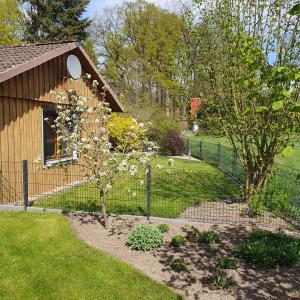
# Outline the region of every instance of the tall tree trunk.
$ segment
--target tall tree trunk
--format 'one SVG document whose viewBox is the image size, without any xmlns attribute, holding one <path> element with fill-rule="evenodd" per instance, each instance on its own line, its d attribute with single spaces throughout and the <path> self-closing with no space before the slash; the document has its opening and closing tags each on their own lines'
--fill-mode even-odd
<svg viewBox="0 0 300 300">
<path fill-rule="evenodd" d="M 105 195 L 104 191 L 101 190 L 100 193 L 100 206 L 103 219 L 104 223 L 105 230 L 106 229 L 108 229 L 108 218 L 106 210 L 105 201 Z"/>
</svg>

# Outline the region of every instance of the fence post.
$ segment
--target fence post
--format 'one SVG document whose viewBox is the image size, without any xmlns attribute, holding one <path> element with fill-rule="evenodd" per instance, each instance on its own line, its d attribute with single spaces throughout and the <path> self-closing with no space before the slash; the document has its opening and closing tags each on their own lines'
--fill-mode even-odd
<svg viewBox="0 0 300 300">
<path fill-rule="evenodd" d="M 218 166 L 221 167 L 222 159 L 222 146 L 219 142 L 218 147 L 217 153 L 218 155 Z"/>
<path fill-rule="evenodd" d="M 147 201 L 146 205 L 147 215 L 147 220 L 149 220 L 151 215 L 151 169 L 150 165 L 147 165 L 146 170 L 146 189 Z"/>
<path fill-rule="evenodd" d="M 236 179 L 237 177 L 237 172 L 238 174 L 237 165 L 237 154 L 235 150 L 233 150 L 233 175 Z"/>
<path fill-rule="evenodd" d="M 25 211 L 27 211 L 28 203 L 28 164 L 27 160 L 23 160 L 22 163 L 22 167 L 23 185 L 23 202 Z"/>
<path fill-rule="evenodd" d="M 200 160 L 203 160 L 203 144 L 202 140 L 200 140 L 199 147 L 200 147 L 199 152 L 199 156 Z"/>
</svg>

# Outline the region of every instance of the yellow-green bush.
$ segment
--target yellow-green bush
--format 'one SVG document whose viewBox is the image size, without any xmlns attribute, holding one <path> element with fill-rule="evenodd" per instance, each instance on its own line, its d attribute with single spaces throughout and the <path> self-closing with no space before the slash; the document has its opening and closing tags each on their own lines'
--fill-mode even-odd
<svg viewBox="0 0 300 300">
<path fill-rule="evenodd" d="M 140 126 L 134 121 L 134 118 L 115 115 L 113 114 L 109 122 L 108 126 L 110 139 L 114 147 L 119 147 L 125 150 L 129 150 L 139 148 L 141 141 L 142 136 L 143 138 L 144 133 Z"/>
</svg>

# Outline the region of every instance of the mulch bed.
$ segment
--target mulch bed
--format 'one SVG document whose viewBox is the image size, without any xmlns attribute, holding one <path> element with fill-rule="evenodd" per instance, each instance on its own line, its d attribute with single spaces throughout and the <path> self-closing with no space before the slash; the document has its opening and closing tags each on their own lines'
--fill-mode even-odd
<svg viewBox="0 0 300 300">
<path fill-rule="evenodd" d="M 242 240 L 251 227 L 246 227 L 227 225 L 213 225 L 197 223 L 186 224 L 180 221 L 154 220 L 147 222 L 144 218 L 124 217 L 117 216 L 108 218 L 110 225 L 108 230 L 104 229 L 96 215 L 72 213 L 69 217 L 74 230 L 79 237 L 88 244 L 133 266 L 155 280 L 163 282 L 188 299 L 225 299 L 300 299 L 300 264 L 288 268 L 280 267 L 269 270 L 259 269 L 240 260 L 236 270 L 229 270 L 228 273 L 233 276 L 235 283 L 230 289 L 224 291 L 217 289 L 207 280 L 215 270 L 218 259 L 224 255 L 233 257 L 233 250 Z M 163 223 L 169 223 L 170 231 L 164 234 L 164 245 L 158 249 L 148 252 L 140 252 L 132 250 L 125 245 L 129 231 L 136 226 L 143 223 L 149 223 L 155 225 Z M 185 246 L 178 248 L 172 247 L 170 243 L 172 237 L 177 234 L 185 236 L 191 231 L 201 231 L 213 229 L 220 233 L 220 242 L 213 245 L 200 244 L 196 241 L 189 240 Z M 176 259 L 181 259 L 189 264 L 188 271 L 178 273 L 172 270 L 169 264 Z"/>
</svg>

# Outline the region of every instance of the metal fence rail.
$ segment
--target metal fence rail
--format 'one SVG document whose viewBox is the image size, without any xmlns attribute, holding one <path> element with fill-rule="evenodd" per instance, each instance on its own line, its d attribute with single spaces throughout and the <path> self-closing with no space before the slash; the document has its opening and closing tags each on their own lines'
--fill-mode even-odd
<svg viewBox="0 0 300 300">
<path fill-rule="evenodd" d="M 168 218 L 176 218 L 218 224 L 253 224 L 276 227 L 287 227 L 300 221 L 300 209 L 294 204 L 299 198 L 299 191 L 293 190 L 288 186 L 295 177 L 285 177 L 279 172 L 274 175 L 272 180 L 281 191 L 289 191 L 283 194 L 286 198 L 278 200 L 272 190 L 266 194 L 268 206 L 266 210 L 259 218 L 250 217 L 248 204 L 244 200 L 241 194 L 241 190 L 238 182 L 225 174 L 213 168 L 207 169 L 195 168 L 196 162 L 189 162 L 192 166 L 184 169 L 175 167 L 165 167 L 161 169 L 155 166 L 141 169 L 135 177 L 121 172 L 117 177 L 111 190 L 105 195 L 105 199 L 108 212 L 112 214 L 125 214 L 163 217 Z M 25 209 L 29 206 L 59 209 L 66 211 L 75 211 L 98 212 L 100 208 L 100 193 L 94 181 L 83 178 L 82 166 L 77 164 L 69 166 L 66 173 L 66 168 L 57 168 L 44 169 L 35 164 L 24 161 L 19 163 L 0 162 L 0 203 L 5 204 L 24 205 Z M 203 151 L 203 155 L 213 160 L 212 151 L 207 154 Z M 289 204 L 281 208 L 282 201 Z M 232 164 L 231 172 L 236 166 Z M 216 154 L 220 160 L 220 152 Z"/>
</svg>

